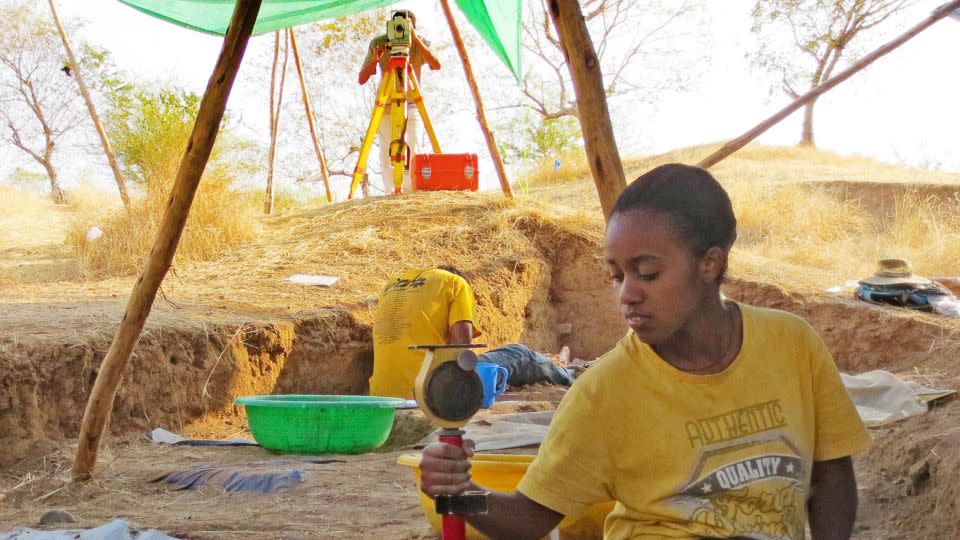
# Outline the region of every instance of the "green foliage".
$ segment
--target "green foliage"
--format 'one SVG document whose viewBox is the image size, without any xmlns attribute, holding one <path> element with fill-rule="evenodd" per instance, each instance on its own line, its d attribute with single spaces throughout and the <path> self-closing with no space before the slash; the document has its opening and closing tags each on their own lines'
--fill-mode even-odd
<svg viewBox="0 0 960 540">
<path fill-rule="evenodd" d="M 505 136 L 500 147 L 506 161 L 527 165 L 557 158 L 575 148 L 582 137 L 577 117 L 567 116 L 554 119 L 544 119 L 540 116 L 525 111 L 514 121 L 497 131 Z"/>
<path fill-rule="evenodd" d="M 105 49 L 98 48 L 89 43 L 83 42 L 80 46 L 79 59 L 86 83 L 95 93 L 105 96 L 118 96 L 122 94 L 130 94 L 133 90 L 133 84 L 127 81 L 125 74 L 120 71 L 114 63 L 110 52 Z"/>
<path fill-rule="evenodd" d="M 136 199 L 128 210 L 78 221 L 68 233 L 67 242 L 77 252 L 84 272 L 93 275 L 123 275 L 138 271 L 155 238 L 200 105 L 201 96 L 173 87 L 150 89 L 138 86 L 119 85 L 109 95 L 111 106 L 108 121 L 116 153 L 128 177 L 143 187 L 143 196 Z M 235 176 L 246 161 L 236 158 L 236 152 L 246 151 L 250 145 L 232 136 L 225 120 L 197 191 L 177 254 L 177 260 L 208 260 L 252 238 L 257 232 L 256 210 L 249 196 L 231 188 Z M 104 237 L 96 242 L 87 241 L 83 233 L 94 221 L 104 230 Z"/>
<path fill-rule="evenodd" d="M 321 34 L 315 45 L 317 54 L 321 55 L 326 51 L 332 50 L 347 44 L 358 42 L 367 43 L 373 36 L 383 33 L 387 14 L 385 10 L 377 10 L 315 23 L 310 30 Z"/>
<path fill-rule="evenodd" d="M 36 184 L 42 182 L 46 182 L 48 177 L 45 172 L 39 172 L 31 171 L 17 166 L 13 171 L 9 173 L 8 178 L 9 182 L 15 186 L 21 186 L 25 188 L 33 187 Z"/>
<path fill-rule="evenodd" d="M 164 183 L 175 174 L 188 142 L 201 98 L 198 94 L 172 87 L 153 89 L 128 85 L 115 86 L 108 95 L 111 105 L 108 118 L 109 129 L 116 154 L 125 170 L 125 177 L 139 184 Z M 223 145 L 218 136 L 218 142 L 210 156 L 210 163 L 216 165 Z"/>
</svg>

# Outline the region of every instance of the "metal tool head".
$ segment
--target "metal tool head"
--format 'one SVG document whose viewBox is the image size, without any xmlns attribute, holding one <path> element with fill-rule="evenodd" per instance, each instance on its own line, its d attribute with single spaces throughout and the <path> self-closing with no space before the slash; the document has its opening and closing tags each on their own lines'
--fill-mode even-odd
<svg viewBox="0 0 960 540">
<path fill-rule="evenodd" d="M 483 384 L 476 370 L 477 356 L 470 348 L 475 346 L 445 346 L 421 346 L 415 348 L 428 350 L 415 385 L 415 396 L 420 407 L 432 423 L 440 427 L 449 428 L 464 426 L 481 407 L 483 399 Z"/>
<path fill-rule="evenodd" d="M 469 420 L 480 408 L 483 400 L 483 391 L 482 382 L 475 370 L 464 370 L 456 361 L 449 361 L 441 364 L 432 371 L 425 384 L 424 393 L 425 404 L 435 416 L 449 422 L 457 422 Z"/>
</svg>

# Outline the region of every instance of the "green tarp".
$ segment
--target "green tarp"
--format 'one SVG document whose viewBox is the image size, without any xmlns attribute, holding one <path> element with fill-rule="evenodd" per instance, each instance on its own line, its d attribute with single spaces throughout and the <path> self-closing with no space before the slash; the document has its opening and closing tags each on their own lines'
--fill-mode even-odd
<svg viewBox="0 0 960 540">
<path fill-rule="evenodd" d="M 488 45 L 516 76 L 520 79 L 520 34 L 521 0 L 457 0 L 457 4 Z M 393 4 L 397 0 L 263 0 L 253 33 L 257 35 L 316 21 L 344 16 Z M 118 0 L 149 15 L 198 31 L 220 35 L 225 34 L 236 0 Z"/>
</svg>

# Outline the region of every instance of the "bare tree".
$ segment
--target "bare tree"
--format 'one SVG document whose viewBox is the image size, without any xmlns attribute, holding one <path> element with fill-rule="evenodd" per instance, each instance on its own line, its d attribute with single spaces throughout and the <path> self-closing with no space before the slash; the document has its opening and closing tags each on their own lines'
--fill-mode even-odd
<svg viewBox="0 0 960 540">
<path fill-rule="evenodd" d="M 56 29 L 27 2 L 5 2 L 0 5 L 0 114 L 11 143 L 43 166 L 50 180 L 52 197 L 55 203 L 63 205 L 66 201 L 53 162 L 54 150 L 62 136 L 82 122 L 83 115 L 79 105 L 80 96 L 70 76 L 71 70 L 62 60 L 60 53 L 60 40 Z"/>
<path fill-rule="evenodd" d="M 54 0 L 48 0 L 49 5 L 53 20 L 60 36 L 69 62 L 68 67 L 72 69 L 72 75 L 76 80 L 90 116 L 101 142 L 102 147 L 115 178 L 121 199 L 125 207 L 129 208 L 130 202 L 123 177 L 98 114 L 83 77 L 81 67 L 76 58 L 70 45 L 67 33 L 59 19 Z"/>
<path fill-rule="evenodd" d="M 681 62 L 668 61 L 676 50 L 673 40 L 680 34 L 695 32 L 700 25 L 696 15 L 699 9 L 698 0 L 688 0 L 664 2 L 645 0 L 581 0 L 581 8 L 600 63 L 607 97 L 629 95 L 635 99 L 651 99 L 660 91 L 682 87 L 690 76 L 689 66 Z M 531 61 L 522 79 L 523 104 L 534 111 L 547 121 L 577 114 L 574 92 L 560 42 L 550 18 L 547 0 L 528 2 L 529 12 L 523 23 L 522 45 Z"/>
<path fill-rule="evenodd" d="M 754 63 L 762 69 L 780 76 L 775 86 L 794 99 L 818 86 L 848 61 L 855 61 L 859 52 L 856 48 L 863 40 L 860 36 L 878 26 L 916 2 L 916 0 L 757 0 L 753 10 L 753 30 L 760 38 L 760 47 L 754 55 Z M 813 116 L 816 98 L 805 105 L 800 145 L 814 146 Z"/>
</svg>

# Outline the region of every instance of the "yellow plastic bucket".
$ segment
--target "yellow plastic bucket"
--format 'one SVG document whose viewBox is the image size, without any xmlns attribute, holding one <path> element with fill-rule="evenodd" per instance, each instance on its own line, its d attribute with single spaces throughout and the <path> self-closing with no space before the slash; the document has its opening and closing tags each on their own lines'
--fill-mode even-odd
<svg viewBox="0 0 960 540">
<path fill-rule="evenodd" d="M 514 491 L 535 456 L 531 455 L 496 454 L 477 454 L 471 460 L 472 465 L 471 474 L 475 482 L 491 490 L 508 492 Z M 578 519 L 565 518 L 559 525 L 561 538 L 583 540 L 602 539 L 603 524 L 606 517 L 614 507 L 613 501 L 592 505 L 585 514 Z M 432 499 L 419 490 L 420 485 L 419 454 L 406 454 L 398 457 L 398 463 L 413 469 L 421 505 L 427 518 L 435 530 L 439 532 L 441 525 L 440 515 L 436 514 Z M 471 540 L 487 540 L 485 536 L 468 525 L 467 530 L 467 538 Z"/>
</svg>

